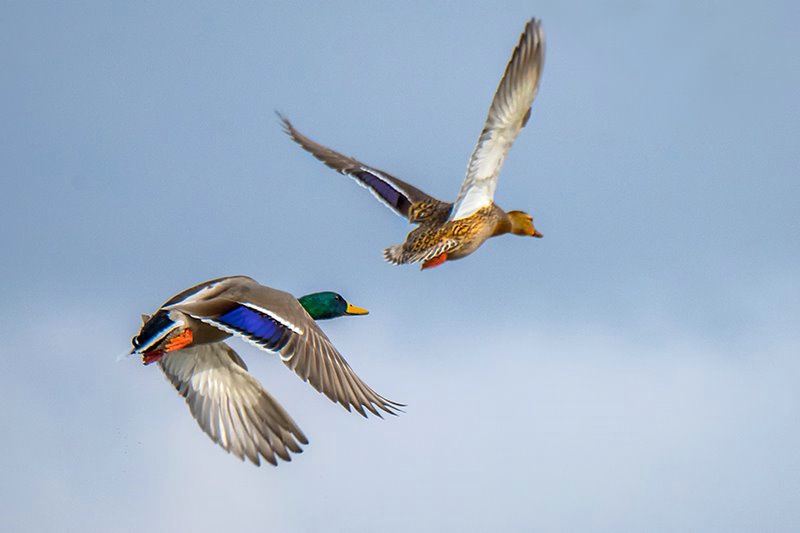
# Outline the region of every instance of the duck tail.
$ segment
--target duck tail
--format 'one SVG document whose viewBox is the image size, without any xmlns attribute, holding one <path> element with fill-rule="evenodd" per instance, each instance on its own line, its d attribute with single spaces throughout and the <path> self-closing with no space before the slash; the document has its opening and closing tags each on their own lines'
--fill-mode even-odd
<svg viewBox="0 0 800 533">
<path fill-rule="evenodd" d="M 144 323 L 140 331 L 132 340 L 133 349 L 131 354 L 143 354 L 155 350 L 158 345 L 166 340 L 173 331 L 181 326 L 181 324 L 171 319 L 168 311 L 160 310 L 155 314 L 144 319 L 148 315 L 142 315 L 142 319 Z"/>
<path fill-rule="evenodd" d="M 399 265 L 408 262 L 404 252 L 404 246 L 401 244 L 397 244 L 386 248 L 383 253 L 384 259 L 388 262 L 395 265 Z"/>
<path fill-rule="evenodd" d="M 431 246 L 423 246 L 424 243 L 418 241 L 406 242 L 402 244 L 389 247 L 384 250 L 384 257 L 386 261 L 396 265 L 411 263 L 424 262 L 423 269 L 432 267 L 440 264 L 449 259 L 448 252 L 452 251 L 460 246 L 460 242 L 454 239 L 445 239 Z"/>
</svg>

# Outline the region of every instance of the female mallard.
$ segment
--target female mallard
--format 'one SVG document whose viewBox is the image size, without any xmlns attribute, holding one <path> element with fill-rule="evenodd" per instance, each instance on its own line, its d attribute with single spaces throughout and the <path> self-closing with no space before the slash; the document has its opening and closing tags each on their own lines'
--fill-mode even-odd
<svg viewBox="0 0 800 533">
<path fill-rule="evenodd" d="M 143 315 L 143 325 L 138 335 L 132 339 L 133 349 L 131 353 L 141 355 L 145 365 L 156 362 L 181 395 L 185 397 L 193 416 L 212 440 L 241 459 L 246 457 L 256 465 L 260 464 L 259 456 L 276 466 L 276 456 L 290 462 L 289 451 L 301 453 L 300 444 L 308 444 L 307 438 L 283 408 L 247 371 L 246 365 L 236 352 L 222 341 L 235 334 L 260 349 L 278 354 L 284 363 L 315 388 L 350 411 L 351 407 L 366 417 L 365 408 L 380 417 L 379 409 L 394 415 L 401 405 L 381 397 L 357 376 L 315 321 L 347 315 L 367 315 L 367 310 L 349 304 L 338 294 L 331 292 L 315 293 L 296 299 L 291 294 L 261 285 L 249 277 L 235 276 L 216 279 L 192 287 L 171 298 L 152 316 Z"/>
<path fill-rule="evenodd" d="M 528 121 L 544 61 L 544 36 L 539 20 L 533 19 L 527 23 L 494 96 L 484 127 L 469 162 L 466 176 L 454 204 L 443 202 L 386 173 L 320 145 L 298 132 L 288 120 L 281 116 L 286 132 L 302 147 L 332 169 L 349 176 L 371 191 L 376 198 L 398 214 L 419 226 L 408 234 L 405 243 L 387 248 L 384 253 L 386 260 L 395 264 L 422 262 L 422 269 L 436 266 L 448 260 L 460 259 L 472 253 L 490 237 L 508 233 L 526 236 L 543 237 L 534 227 L 531 215 L 521 211 L 506 212 L 493 202 L 498 176 L 506 155 L 518 134 Z"/>
</svg>

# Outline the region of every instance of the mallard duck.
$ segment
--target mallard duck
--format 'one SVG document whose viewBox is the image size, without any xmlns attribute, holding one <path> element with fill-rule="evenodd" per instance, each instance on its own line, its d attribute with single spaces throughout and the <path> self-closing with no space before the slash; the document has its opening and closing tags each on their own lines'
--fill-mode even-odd
<svg viewBox="0 0 800 533">
<path fill-rule="evenodd" d="M 539 20 L 533 19 L 527 23 L 496 91 L 485 124 L 467 167 L 467 173 L 455 202 L 449 203 L 438 200 L 394 176 L 317 143 L 300 133 L 289 120 L 279 114 L 285 130 L 295 142 L 329 167 L 356 180 L 385 205 L 418 227 L 409 233 L 404 243 L 386 248 L 384 258 L 394 264 L 422 262 L 422 269 L 434 267 L 446 261 L 462 258 L 472 253 L 489 238 L 508 233 L 522 236 L 543 237 L 534 226 L 532 216 L 522 211 L 505 211 L 495 204 L 493 199 L 499 173 L 505 158 L 517 135 L 529 120 L 533 100 L 536 94 L 544 59 L 544 35 Z"/>
<path fill-rule="evenodd" d="M 368 310 L 352 305 L 335 292 L 316 293 L 297 298 L 288 293 L 264 286 L 244 275 L 220 278 L 196 285 L 169 299 L 152 316 L 142 315 L 143 327 L 132 340 L 132 354 L 141 355 L 145 365 L 157 362 L 168 379 L 185 399 L 191 412 L 204 432 L 225 449 L 241 459 L 247 458 L 258 466 L 262 457 L 273 465 L 277 464 L 276 456 L 287 461 L 292 460 L 288 452 L 301 453 L 300 444 L 308 444 L 307 438 L 289 415 L 247 370 L 247 366 L 235 351 L 222 341 L 235 334 L 260 349 L 278 354 L 283 362 L 305 381 L 349 411 L 353 408 L 366 418 L 368 411 L 380 417 L 380 411 L 395 415 L 402 405 L 381 397 L 359 378 L 315 321 L 349 315 L 365 315 Z"/>
</svg>

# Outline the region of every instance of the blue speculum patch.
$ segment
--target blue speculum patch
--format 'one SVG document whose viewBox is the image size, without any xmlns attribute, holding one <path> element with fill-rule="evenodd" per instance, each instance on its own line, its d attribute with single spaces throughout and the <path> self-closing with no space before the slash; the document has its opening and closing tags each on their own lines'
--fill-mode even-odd
<svg viewBox="0 0 800 533">
<path fill-rule="evenodd" d="M 247 307 L 239 306 L 216 318 L 217 321 L 244 335 L 271 350 L 276 350 L 283 347 L 291 334 L 287 328 L 270 317 Z"/>
</svg>

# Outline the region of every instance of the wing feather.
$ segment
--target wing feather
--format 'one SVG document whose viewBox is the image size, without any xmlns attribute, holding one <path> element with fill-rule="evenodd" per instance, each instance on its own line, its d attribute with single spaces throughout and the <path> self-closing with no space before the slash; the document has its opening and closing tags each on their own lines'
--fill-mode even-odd
<svg viewBox="0 0 800 533">
<path fill-rule="evenodd" d="M 450 218 L 452 220 L 465 218 L 493 202 L 498 177 L 505 158 L 520 131 L 527 124 L 532 103 L 536 95 L 544 60 L 544 34 L 538 19 L 531 19 L 526 25 L 493 98 L 484 127 L 469 162 L 465 179 L 461 187 Z"/>
<path fill-rule="evenodd" d="M 289 451 L 297 453 L 302 451 L 300 444 L 307 444 L 308 440 L 297 425 L 275 399 L 237 362 L 241 360 L 230 347 L 221 342 L 195 346 L 168 353 L 159 362 L 159 366 L 181 395 L 185 397 L 191 413 L 205 433 L 223 448 L 241 459 L 247 458 L 257 466 L 261 458 L 276 466 L 275 454 L 287 461 L 291 460 Z"/>
<path fill-rule="evenodd" d="M 298 131 L 286 117 L 278 114 L 285 131 L 297 144 L 310 153 L 317 159 L 334 170 L 355 180 L 358 184 L 371 192 L 374 197 L 397 214 L 408 219 L 411 206 L 419 202 L 440 202 L 417 188 L 383 171 L 365 164 L 351 157 L 346 156 L 320 144 L 315 142 Z"/>
<path fill-rule="evenodd" d="M 205 307 L 195 304 L 179 305 L 177 309 L 193 318 L 227 333 L 233 334 L 262 350 L 280 355 L 282 361 L 302 379 L 349 411 L 353 408 L 366 417 L 363 407 L 378 415 L 378 410 L 393 414 L 397 413 L 402 405 L 387 399 L 378 394 L 359 378 L 311 316 L 306 311 L 294 296 L 286 292 L 263 286 L 249 279 L 237 284 L 236 289 L 221 293 L 218 299 L 233 303 L 236 307 L 226 307 L 221 315 L 210 316 L 202 313 Z M 220 306 L 208 306 L 217 310 Z"/>
<path fill-rule="evenodd" d="M 397 414 L 403 405 L 382 397 L 366 384 L 352 369 L 321 329 L 308 327 L 303 336 L 294 336 L 280 352 L 291 353 L 291 357 L 283 357 L 283 362 L 320 392 L 349 411 L 353 408 L 366 417 L 363 407 L 379 417 L 381 411 L 391 414 Z M 305 361 L 313 360 L 313 365 L 319 372 L 311 372 L 306 376 L 297 370 Z"/>
</svg>

